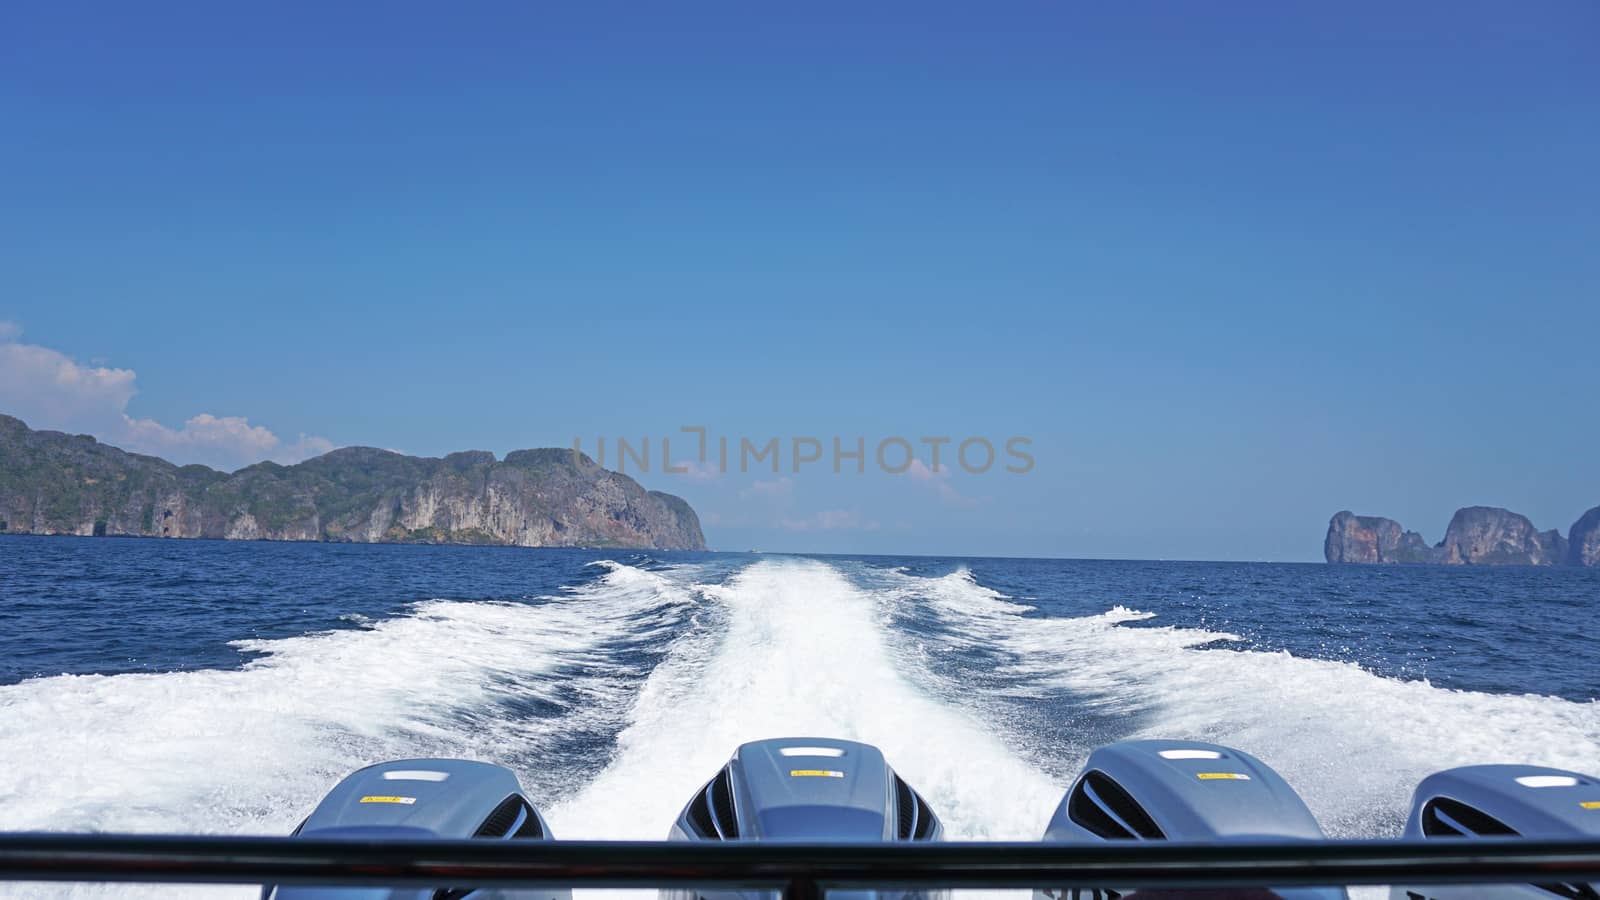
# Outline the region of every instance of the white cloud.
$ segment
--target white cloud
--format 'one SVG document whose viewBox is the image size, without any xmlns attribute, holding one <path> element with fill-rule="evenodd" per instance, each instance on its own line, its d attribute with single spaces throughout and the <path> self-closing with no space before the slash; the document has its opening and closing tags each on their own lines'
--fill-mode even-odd
<svg viewBox="0 0 1600 900">
<path fill-rule="evenodd" d="M 123 415 L 125 426 L 122 447 L 171 459 L 187 461 L 214 461 L 224 467 L 266 460 L 287 463 L 297 462 L 333 450 L 335 445 L 326 438 L 302 434 L 293 442 L 286 442 L 265 427 L 251 424 L 245 417 L 219 417 L 203 413 L 191 418 L 180 429 L 172 429 L 151 419 L 136 419 Z"/>
<path fill-rule="evenodd" d="M 793 495 L 793 480 L 787 476 L 780 476 L 779 478 L 767 481 L 757 480 L 748 487 L 741 490 L 739 495 L 741 499 L 761 498 L 771 500 L 785 501 Z"/>
<path fill-rule="evenodd" d="M 83 365 L 55 349 L 15 342 L 22 330 L 15 323 L 0 321 L 0 411 L 21 418 L 32 427 L 90 434 L 105 442 L 131 451 L 160 456 L 179 463 L 197 462 L 230 470 L 262 460 L 295 462 L 332 450 L 334 445 L 324 437 L 301 434 L 297 440 L 288 443 L 263 426 L 251 424 L 245 417 L 197 414 L 175 429 L 154 420 L 129 416 L 125 410 L 137 391 L 134 370 Z"/>
<path fill-rule="evenodd" d="M 830 530 L 876 530 L 880 528 L 879 521 L 863 518 L 857 511 L 836 509 L 820 511 L 804 518 L 782 518 L 779 523 L 780 527 L 793 531 Z"/>
<path fill-rule="evenodd" d="M 693 481 L 700 481 L 704 482 L 718 480 L 722 474 L 717 467 L 707 462 L 702 462 L 695 460 L 686 460 L 673 464 L 669 471 L 673 476 L 686 478 Z"/>
<path fill-rule="evenodd" d="M 94 425 L 119 421 L 123 410 L 136 392 L 133 370 L 83 366 L 56 351 L 36 345 L 8 342 L 0 345 L 0 406 L 35 425 L 74 431 L 91 431 Z"/>
<path fill-rule="evenodd" d="M 972 507 L 984 501 L 960 493 L 949 481 L 951 470 L 949 466 L 941 464 L 937 470 L 932 469 L 917 458 L 913 458 L 906 472 L 913 480 L 927 484 L 934 488 L 942 501 L 947 505 L 959 507 Z"/>
<path fill-rule="evenodd" d="M 281 444 L 276 435 L 264 427 L 251 425 L 244 417 L 218 417 L 204 413 L 191 418 L 179 429 L 173 429 L 149 418 L 139 419 L 124 416 L 125 440 L 144 451 L 163 456 L 208 455 L 219 451 L 236 452 L 246 457 L 267 458 Z"/>
<path fill-rule="evenodd" d="M 280 462 L 296 462 L 322 455 L 339 447 L 328 438 L 316 435 L 311 435 L 301 432 L 295 442 L 281 446 L 274 460 Z M 400 451 L 389 451 L 404 455 Z"/>
</svg>

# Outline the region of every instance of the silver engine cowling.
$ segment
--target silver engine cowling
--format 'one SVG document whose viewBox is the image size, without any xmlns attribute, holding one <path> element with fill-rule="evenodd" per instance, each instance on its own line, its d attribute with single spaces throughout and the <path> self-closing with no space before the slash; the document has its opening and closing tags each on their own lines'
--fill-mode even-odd
<svg viewBox="0 0 1600 900">
<path fill-rule="evenodd" d="M 1520 765 L 1475 765 L 1447 770 L 1425 777 L 1415 792 L 1404 835 L 1409 840 L 1435 840 L 1600 838 L 1600 779 L 1558 769 Z M 1391 900 L 1465 900 L 1469 898 L 1503 898 L 1514 900 L 1600 900 L 1600 884 L 1550 883 L 1495 886 L 1471 885 L 1397 885 L 1391 888 Z"/>
<path fill-rule="evenodd" d="M 516 774 L 500 766 L 478 762 L 444 759 L 412 759 L 387 762 L 360 769 L 338 783 L 293 834 L 302 837 L 395 840 L 462 838 L 513 841 L 544 841 L 554 839 L 540 811 L 526 799 Z M 571 890 L 507 889 L 475 889 L 469 886 L 443 886 L 435 888 L 326 888 L 285 885 L 263 889 L 263 900 L 500 900 L 571 900 Z"/>
<path fill-rule="evenodd" d="M 941 822 L 927 801 L 889 766 L 880 751 L 871 745 L 850 741 L 810 737 L 761 740 L 740 745 L 729 761 L 689 801 L 669 831 L 669 841 L 725 841 L 778 840 L 830 842 L 936 841 L 943 835 Z M 777 892 L 663 890 L 663 900 L 776 900 Z M 945 896 L 947 892 L 828 892 L 836 900 L 922 900 Z"/>
<path fill-rule="evenodd" d="M 1056 809 L 1043 838 L 1047 841 L 1079 843 L 1170 840 L 1175 841 L 1240 842 L 1322 840 L 1326 835 L 1299 795 L 1271 768 L 1249 754 L 1223 746 L 1190 741 L 1142 740 L 1120 742 L 1096 749 Z M 1294 900 L 1344 900 L 1348 893 L 1340 886 L 1228 892 L 1228 897 L 1280 897 Z M 1113 886 L 1081 886 L 1037 891 L 1034 900 L 1083 900 L 1135 896 Z M 1177 896 L 1181 892 L 1161 891 L 1163 897 Z"/>
</svg>

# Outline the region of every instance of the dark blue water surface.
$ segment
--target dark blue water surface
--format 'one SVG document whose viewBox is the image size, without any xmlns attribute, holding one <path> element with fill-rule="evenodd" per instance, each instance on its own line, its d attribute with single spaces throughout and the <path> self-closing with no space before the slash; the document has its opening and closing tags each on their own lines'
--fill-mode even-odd
<svg viewBox="0 0 1600 900">
<path fill-rule="evenodd" d="M 746 554 L 662 553 L 485 547 L 144 540 L 0 536 L 0 684 L 59 674 L 155 672 L 236 668 L 251 658 L 229 642 L 360 627 L 363 622 L 400 615 L 421 600 L 537 601 L 599 577 L 596 560 L 613 560 L 641 569 L 689 564 L 705 569 L 701 581 L 725 577 L 761 558 Z M 1286 651 L 1296 656 L 1355 663 L 1379 675 L 1474 691 L 1545 694 L 1583 702 L 1600 696 L 1600 647 L 1591 630 L 1600 602 L 1600 568 L 1371 567 L 1300 564 L 907 557 L 817 557 L 870 582 L 876 571 L 938 577 L 966 568 L 977 583 L 1035 608 L 1030 617 L 1090 617 L 1119 606 L 1155 614 L 1152 619 L 1122 623 L 1128 628 L 1180 626 L 1234 635 L 1239 641 L 1218 641 L 1218 649 Z"/>
<path fill-rule="evenodd" d="M 1600 773 L 1600 668 L 1588 627 L 1600 605 L 1600 570 L 1371 567 L 1286 564 L 776 555 L 0 536 L 0 824 L 0 828 L 286 834 L 343 774 L 377 760 L 445 756 L 507 765 L 563 837 L 654 839 L 740 741 L 784 735 L 837 736 L 876 743 L 939 811 L 950 835 L 963 839 L 1032 840 L 1093 748 L 1112 741 L 1149 737 L 1215 741 L 1255 754 L 1282 772 L 1334 837 L 1398 835 L 1414 785 L 1429 772 L 1464 764 L 1514 762 Z"/>
<path fill-rule="evenodd" d="M 229 641 L 287 637 L 320 630 L 355 627 L 361 620 L 393 617 L 420 600 L 524 600 L 594 576 L 585 564 L 608 554 L 584 551 L 457 546 L 371 545 L 23 536 L 0 536 L 0 684 L 41 675 L 180 670 L 235 667 L 246 661 Z"/>
</svg>

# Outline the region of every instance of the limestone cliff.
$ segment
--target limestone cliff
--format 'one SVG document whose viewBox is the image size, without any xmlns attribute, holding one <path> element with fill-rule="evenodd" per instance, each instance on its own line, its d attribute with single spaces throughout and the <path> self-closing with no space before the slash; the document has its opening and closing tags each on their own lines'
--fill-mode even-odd
<svg viewBox="0 0 1600 900">
<path fill-rule="evenodd" d="M 1582 566 L 1600 566 L 1600 505 L 1589 510 L 1574 523 L 1568 533 L 1568 549 L 1566 558 L 1567 564 Z"/>
<path fill-rule="evenodd" d="M 1448 564 L 1476 564 L 1551 565 L 1563 561 L 1563 548 L 1556 545 L 1562 540 L 1557 532 L 1540 533 L 1527 517 L 1502 508 L 1475 506 L 1459 509 L 1453 516 L 1440 547 L 1442 562 Z"/>
<path fill-rule="evenodd" d="M 372 542 L 404 542 L 705 549 L 697 514 L 682 498 L 647 490 L 627 476 L 605 470 L 563 448 L 514 451 L 501 460 L 484 450 L 455 453 L 441 459 L 413 457 L 373 448 L 343 448 L 290 467 L 263 462 L 228 475 L 202 466 L 176 466 L 158 458 L 125 452 L 85 436 L 33 430 L 16 418 L 0 415 L 0 531 L 20 533 Z"/>
<path fill-rule="evenodd" d="M 1332 518 L 1325 538 L 1324 553 L 1327 562 L 1373 563 L 1430 563 L 1460 565 L 1600 565 L 1600 507 L 1590 510 L 1572 526 L 1569 539 L 1554 529 L 1540 532 L 1527 517 L 1502 508 L 1477 506 L 1462 508 L 1454 514 L 1441 543 L 1429 548 L 1418 533 L 1402 531 L 1398 523 L 1387 518 L 1358 516 L 1343 510 Z"/>
<path fill-rule="evenodd" d="M 1417 532 L 1404 531 L 1395 520 L 1379 517 L 1357 516 L 1348 511 L 1342 511 L 1333 517 L 1325 540 L 1325 558 L 1329 562 L 1376 563 L 1429 562 L 1430 550 Z"/>
</svg>

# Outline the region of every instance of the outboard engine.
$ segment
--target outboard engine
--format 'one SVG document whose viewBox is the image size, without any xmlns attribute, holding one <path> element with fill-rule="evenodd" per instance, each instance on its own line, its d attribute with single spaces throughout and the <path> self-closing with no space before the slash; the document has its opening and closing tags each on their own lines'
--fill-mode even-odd
<svg viewBox="0 0 1600 900">
<path fill-rule="evenodd" d="M 1558 769 L 1519 765 L 1479 765 L 1451 769 L 1428 776 L 1417 787 L 1404 834 L 1406 839 L 1600 838 L 1600 779 Z M 1390 900 L 1457 900 L 1486 897 L 1536 900 L 1600 900 L 1600 884 L 1552 883 L 1489 887 L 1480 885 L 1393 886 Z"/>
<path fill-rule="evenodd" d="M 493 840 L 552 840 L 552 834 L 540 813 L 524 796 L 516 775 L 504 767 L 480 762 L 442 759 L 413 759 L 382 763 L 358 770 L 338 783 L 293 834 L 305 837 L 395 841 L 444 838 L 477 838 Z M 284 885 L 264 887 L 262 900 L 488 900 L 505 897 L 520 900 L 571 900 L 571 890 L 505 889 L 476 889 L 462 886 L 431 888 L 321 888 Z"/>
<path fill-rule="evenodd" d="M 1115 743 L 1095 750 L 1051 818 L 1043 840 L 1076 843 L 1114 841 L 1185 841 L 1252 842 L 1267 840 L 1322 840 L 1326 835 L 1300 797 L 1274 770 L 1247 753 L 1218 745 L 1186 741 L 1142 740 Z M 1343 900 L 1347 895 L 1342 886 L 1230 892 L 1226 896 L 1294 898 L 1298 900 Z M 1107 888 L 1083 887 L 1036 891 L 1035 900 L 1082 900 L 1122 897 L 1125 892 Z M 1161 897 L 1177 896 L 1183 892 L 1162 891 Z M 1207 891 L 1203 896 L 1219 897 L 1219 892 Z"/>
<path fill-rule="evenodd" d="M 816 738 L 788 738 L 749 742 L 738 747 L 730 761 L 692 797 L 670 830 L 668 840 L 695 841 L 772 840 L 832 842 L 931 841 L 942 838 L 942 824 L 928 803 L 888 765 L 878 748 L 858 742 Z M 662 891 L 663 900 L 776 900 L 778 893 L 767 891 L 676 891 Z M 830 898 L 890 900 L 942 897 L 948 892 L 829 892 Z"/>
</svg>

